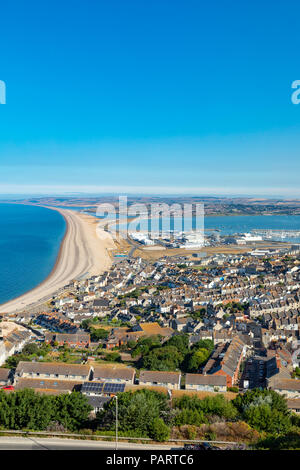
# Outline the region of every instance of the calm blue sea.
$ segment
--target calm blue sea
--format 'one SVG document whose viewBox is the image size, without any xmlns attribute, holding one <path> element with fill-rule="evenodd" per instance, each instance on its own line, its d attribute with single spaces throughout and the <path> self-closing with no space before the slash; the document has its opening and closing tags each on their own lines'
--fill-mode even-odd
<svg viewBox="0 0 300 470">
<path fill-rule="evenodd" d="M 12 204 L 0 204 L 0 304 L 12 299 L 22 294 L 35 287 L 49 275 L 53 268 L 58 254 L 60 245 L 64 235 L 66 227 L 65 220 L 58 212 L 41 207 Z"/>
</svg>

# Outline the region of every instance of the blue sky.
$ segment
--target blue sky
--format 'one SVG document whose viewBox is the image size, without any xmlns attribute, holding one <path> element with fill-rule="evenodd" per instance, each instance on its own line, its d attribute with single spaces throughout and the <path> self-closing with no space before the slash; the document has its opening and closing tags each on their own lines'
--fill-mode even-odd
<svg viewBox="0 0 300 470">
<path fill-rule="evenodd" d="M 300 106 L 291 103 L 292 82 L 300 78 L 299 2 L 277 0 L 271 3 L 265 0 L 203 2 L 199 0 L 137 0 L 33 1 L 9 3 L 1 7 L 0 54 L 0 80 L 6 81 L 7 103 L 0 106 L 0 193 L 35 192 L 41 193 L 112 192 L 274 195 L 289 197 L 300 196 Z"/>
</svg>

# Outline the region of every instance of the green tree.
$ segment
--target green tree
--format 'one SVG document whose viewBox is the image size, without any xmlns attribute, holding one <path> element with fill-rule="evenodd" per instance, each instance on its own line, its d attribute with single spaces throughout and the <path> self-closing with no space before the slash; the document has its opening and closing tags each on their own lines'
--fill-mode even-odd
<svg viewBox="0 0 300 470">
<path fill-rule="evenodd" d="M 102 328 L 92 328 L 90 329 L 91 339 L 92 341 L 96 342 L 100 340 L 107 339 L 109 335 L 109 332 L 106 330 Z"/>
<path fill-rule="evenodd" d="M 142 355 L 146 355 L 152 349 L 161 345 L 161 339 L 159 335 L 154 335 L 148 337 L 140 338 L 132 352 L 132 356 L 133 358 L 138 356 L 142 354 Z"/>
<path fill-rule="evenodd" d="M 73 392 L 70 394 L 64 394 L 58 395 L 54 397 L 54 420 L 61 424 L 67 429 L 71 431 L 78 430 L 87 421 L 89 414 L 92 410 L 92 407 L 88 404 L 87 397 L 79 392 Z"/>
<path fill-rule="evenodd" d="M 199 341 L 193 345 L 193 349 L 201 349 L 203 348 L 208 350 L 210 354 L 213 352 L 214 348 L 214 343 L 212 340 L 208 339 L 204 339 Z"/>
<path fill-rule="evenodd" d="M 164 423 L 163 419 L 156 417 L 158 418 L 154 418 L 149 429 L 149 434 L 152 439 L 156 441 L 161 442 L 165 441 L 169 438 L 170 434 L 170 428 Z"/>
<path fill-rule="evenodd" d="M 187 368 L 188 372 L 198 372 L 199 368 L 206 363 L 210 355 L 210 353 L 207 349 L 203 348 L 200 348 L 196 350 L 189 356 L 188 362 L 187 360 Z"/>
<path fill-rule="evenodd" d="M 289 416 L 277 410 L 272 410 L 269 405 L 265 404 L 266 405 L 251 406 L 244 411 L 243 416 L 246 422 L 257 430 L 259 431 L 263 431 L 274 434 L 283 434 L 287 432 L 291 429 L 291 421 Z"/>
<path fill-rule="evenodd" d="M 164 346 L 166 347 L 156 348 L 152 350 L 146 355 L 142 358 L 142 366 L 148 370 L 169 371 L 174 371 L 179 368 L 180 365 L 183 360 L 184 356 L 180 353 L 176 347 L 172 346 Z"/>
<path fill-rule="evenodd" d="M 89 327 L 91 322 L 91 320 L 90 320 L 86 319 L 88 320 L 83 320 L 80 325 L 80 327 L 86 331 L 89 331 Z"/>
<path fill-rule="evenodd" d="M 25 345 L 22 351 L 23 354 L 28 355 L 38 354 L 39 352 L 39 346 L 35 343 L 27 343 L 29 344 Z"/>
<path fill-rule="evenodd" d="M 189 349 L 189 338 L 187 334 L 180 334 L 172 336 L 168 341 L 164 342 L 164 347 L 172 346 L 176 348 L 180 353 L 184 355 L 188 353 Z"/>
<path fill-rule="evenodd" d="M 136 432 L 137 435 L 146 437 L 150 436 L 154 419 L 158 418 L 162 418 L 166 421 L 170 412 L 167 396 L 165 394 L 150 390 L 145 389 L 141 389 L 134 392 L 125 392 L 118 395 L 118 410 L 119 430 L 128 433 Z M 113 400 L 104 405 L 104 410 L 97 415 L 100 430 L 105 429 L 115 430 L 115 404 Z"/>
<path fill-rule="evenodd" d="M 233 404 L 238 410 L 241 415 L 244 411 L 251 406 L 256 406 L 266 404 L 270 406 L 272 410 L 276 410 L 285 414 L 289 414 L 287 406 L 287 401 L 283 396 L 272 390 L 266 390 L 255 389 L 249 390 L 244 394 L 240 394 L 233 400 Z"/>
<path fill-rule="evenodd" d="M 299 431 L 291 431 L 287 433 L 279 436 L 269 435 L 263 439 L 259 440 L 255 446 L 256 449 L 285 450 L 290 450 L 294 449 L 299 450 L 300 448 L 300 435 Z"/>
<path fill-rule="evenodd" d="M 202 307 L 202 308 L 199 309 L 194 311 L 191 315 L 193 319 L 199 320 L 197 319 L 201 320 L 205 317 L 206 313 L 206 309 Z"/>
<path fill-rule="evenodd" d="M 200 410 L 184 409 L 179 412 L 175 418 L 175 423 L 177 426 L 186 425 L 190 425 L 201 426 L 202 424 L 207 422 L 206 417 L 205 419 L 203 411 Z"/>
<path fill-rule="evenodd" d="M 52 397 L 39 394 L 30 389 L 25 389 L 16 392 L 3 395 L 4 392 L 1 391 L 0 402 L 0 424 L 6 428 L 19 430 L 20 429 L 43 430 L 49 423 L 53 415 Z"/>
<path fill-rule="evenodd" d="M 119 353 L 115 352 L 110 353 L 106 354 L 105 360 L 111 362 L 119 362 L 121 361 L 121 357 Z"/>
<path fill-rule="evenodd" d="M 295 378 L 300 378 L 300 368 L 298 367 L 296 367 L 292 374 L 292 377 Z"/>
<path fill-rule="evenodd" d="M 264 431 L 269 433 L 280 434 L 288 432 L 292 425 L 291 415 L 287 407 L 287 401 L 283 396 L 272 390 L 265 390 L 256 389 L 247 391 L 244 395 L 240 394 L 233 400 L 233 404 L 237 409 L 243 419 L 251 426 L 260 431 Z"/>
<path fill-rule="evenodd" d="M 129 349 L 133 349 L 137 346 L 137 342 L 133 340 L 129 340 L 127 344 L 127 345 Z"/>
<path fill-rule="evenodd" d="M 231 401 L 226 400 L 222 394 L 216 394 L 216 396 L 211 396 L 201 399 L 196 396 L 192 396 L 184 395 L 182 397 L 178 398 L 173 401 L 173 408 L 181 410 L 192 410 L 202 412 L 201 419 L 203 415 L 204 419 L 208 416 L 215 415 L 231 420 L 236 419 L 238 415 L 238 411 Z"/>
</svg>

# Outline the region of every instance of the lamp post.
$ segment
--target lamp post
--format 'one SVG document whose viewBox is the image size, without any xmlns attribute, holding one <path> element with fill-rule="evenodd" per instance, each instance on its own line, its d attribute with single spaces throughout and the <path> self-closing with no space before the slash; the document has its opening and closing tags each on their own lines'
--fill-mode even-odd
<svg viewBox="0 0 300 470">
<path fill-rule="evenodd" d="M 116 394 L 113 398 L 116 400 L 116 427 L 115 444 L 115 450 L 119 449 L 118 448 L 118 398 Z"/>
</svg>

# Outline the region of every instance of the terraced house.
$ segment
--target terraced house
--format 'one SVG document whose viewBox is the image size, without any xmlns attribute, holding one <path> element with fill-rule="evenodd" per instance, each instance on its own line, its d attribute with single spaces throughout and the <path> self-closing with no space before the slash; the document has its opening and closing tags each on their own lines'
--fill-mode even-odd
<svg viewBox="0 0 300 470">
<path fill-rule="evenodd" d="M 37 378 L 32 378 L 22 377 L 17 380 L 14 386 L 15 390 L 21 390 L 27 388 L 32 389 L 36 392 L 44 393 L 53 395 L 64 394 L 70 393 L 74 391 L 80 391 L 83 381 L 70 380 L 66 380 Z"/>
<path fill-rule="evenodd" d="M 191 374 L 186 374 L 185 387 L 186 390 L 200 391 L 217 392 L 227 392 L 227 381 L 226 376 L 220 375 L 213 375 L 195 374 Z"/>
<path fill-rule="evenodd" d="M 92 381 L 112 382 L 130 384 L 134 384 L 135 374 L 135 369 L 128 367 L 118 367 L 114 365 L 110 364 L 109 366 L 103 365 L 95 365 L 92 369 Z"/>
<path fill-rule="evenodd" d="M 20 378 L 54 379 L 63 380 L 85 381 L 89 380 L 91 373 L 91 365 L 73 364 L 69 364 L 54 362 L 50 363 L 36 362 L 32 362 L 20 361 L 16 369 L 15 376 L 15 383 Z"/>
<path fill-rule="evenodd" d="M 300 380 L 297 380 L 289 378 L 288 379 L 280 378 L 279 378 L 275 376 L 268 380 L 268 387 L 276 392 L 284 395 L 288 398 L 295 399 L 299 399 L 300 397 Z"/>
<path fill-rule="evenodd" d="M 151 386 L 157 386 L 166 387 L 172 390 L 176 390 L 180 389 L 181 373 L 177 372 L 153 371 L 140 371 L 139 383 L 140 385 Z"/>
<path fill-rule="evenodd" d="M 228 388 L 238 383 L 238 378 L 240 367 L 242 361 L 245 356 L 247 347 L 243 340 L 237 335 L 232 341 L 226 348 L 225 352 L 221 352 L 213 361 L 207 364 L 208 368 L 207 373 L 216 376 L 222 376 L 226 377 L 226 384 Z"/>
<path fill-rule="evenodd" d="M 70 347 L 76 348 L 88 348 L 90 344 L 90 335 L 87 333 L 82 332 L 80 333 L 69 334 L 65 333 L 46 333 L 45 336 L 45 341 L 46 343 L 50 343 L 57 342 L 59 346 L 66 344 Z"/>
</svg>

